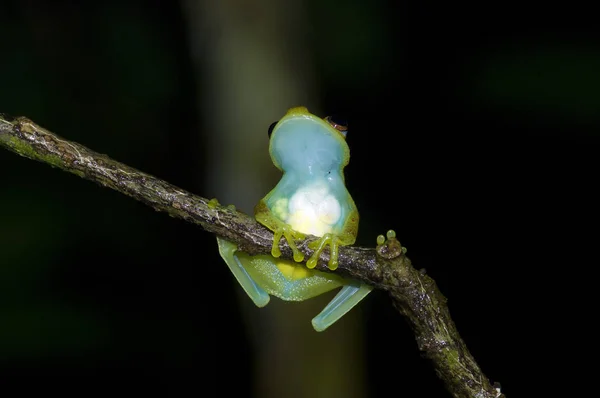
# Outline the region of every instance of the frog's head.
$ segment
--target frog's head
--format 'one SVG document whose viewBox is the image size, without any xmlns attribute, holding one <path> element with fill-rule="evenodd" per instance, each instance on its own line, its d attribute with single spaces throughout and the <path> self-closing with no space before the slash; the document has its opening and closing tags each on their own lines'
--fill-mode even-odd
<svg viewBox="0 0 600 398">
<path fill-rule="evenodd" d="M 296 107 L 289 110 L 284 117 L 269 128 L 270 142 L 269 149 L 274 165 L 282 171 L 295 171 L 306 172 L 310 174 L 320 174 L 329 172 L 333 170 L 339 171 L 349 163 L 350 151 L 345 139 L 347 129 L 344 125 L 337 123 L 329 117 L 323 119 L 310 113 L 305 107 Z"/>
</svg>

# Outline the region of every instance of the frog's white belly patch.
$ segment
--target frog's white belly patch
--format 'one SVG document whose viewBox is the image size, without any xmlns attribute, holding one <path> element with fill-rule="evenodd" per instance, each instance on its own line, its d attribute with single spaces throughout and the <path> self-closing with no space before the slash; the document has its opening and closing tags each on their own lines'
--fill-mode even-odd
<svg viewBox="0 0 600 398">
<path fill-rule="evenodd" d="M 290 225 L 293 229 L 300 232 L 317 236 L 322 236 L 327 233 L 332 232 L 333 227 L 339 220 L 341 216 L 341 208 L 340 204 L 334 196 L 329 193 L 328 186 L 323 182 L 321 182 L 299 188 L 296 192 L 290 199 L 288 205 L 288 213 L 286 219 L 286 223 Z"/>
</svg>

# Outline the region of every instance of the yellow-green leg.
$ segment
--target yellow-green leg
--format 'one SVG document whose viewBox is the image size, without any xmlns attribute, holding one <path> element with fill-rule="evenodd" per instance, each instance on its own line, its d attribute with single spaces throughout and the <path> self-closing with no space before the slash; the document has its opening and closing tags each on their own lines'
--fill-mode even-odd
<svg viewBox="0 0 600 398">
<path fill-rule="evenodd" d="M 258 307 L 263 307 L 268 304 L 270 297 L 268 293 L 263 289 L 253 280 L 236 255 L 237 246 L 230 242 L 217 237 L 219 251 L 222 257 L 246 293 Z"/>
<path fill-rule="evenodd" d="M 324 308 L 320 314 L 313 318 L 312 323 L 313 326 L 316 331 L 323 331 L 337 321 L 363 299 L 367 295 L 370 293 L 373 288 L 369 285 L 358 283 L 349 285 L 343 287 L 329 304 Z"/>
</svg>

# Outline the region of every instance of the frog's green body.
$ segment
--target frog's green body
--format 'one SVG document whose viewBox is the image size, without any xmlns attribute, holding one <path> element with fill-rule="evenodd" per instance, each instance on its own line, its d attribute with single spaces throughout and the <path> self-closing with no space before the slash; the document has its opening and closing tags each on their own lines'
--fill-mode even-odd
<svg viewBox="0 0 600 398">
<path fill-rule="evenodd" d="M 325 245 L 330 245 L 330 259 L 328 266 L 333 270 L 337 267 L 338 245 L 349 245 L 354 243 L 358 228 L 358 211 L 344 184 L 343 169 L 349 160 L 349 149 L 345 140 L 345 129 L 311 114 L 303 107 L 291 108 L 275 126 L 270 137 L 270 154 L 275 165 L 284 172 L 283 177 L 273 190 L 259 202 L 255 209 L 256 219 L 275 233 L 271 255 L 250 256 L 237 250 L 236 245 L 218 238 L 220 253 L 246 292 L 259 307 L 267 305 L 270 293 L 284 300 L 301 301 L 342 286 L 340 292 L 312 322 L 315 330 L 322 331 L 339 319 L 371 291 L 370 286 L 334 274 L 313 270 Z M 311 248 L 316 249 L 304 268 L 291 261 L 278 259 L 280 237 L 285 237 L 293 251 L 295 261 L 302 261 L 305 257 L 295 248 L 294 239 L 303 239 L 306 233 L 321 237 Z"/>
</svg>

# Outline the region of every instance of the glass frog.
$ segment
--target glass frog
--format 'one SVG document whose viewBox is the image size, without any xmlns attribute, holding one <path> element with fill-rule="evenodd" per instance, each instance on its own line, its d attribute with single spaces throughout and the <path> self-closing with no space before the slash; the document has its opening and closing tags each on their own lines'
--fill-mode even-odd
<svg viewBox="0 0 600 398">
<path fill-rule="evenodd" d="M 314 268 L 321 253 L 326 246 L 330 246 L 330 259 L 327 266 L 332 270 L 337 269 L 338 246 L 354 244 L 357 235 L 359 216 L 356 206 L 345 185 L 343 169 L 349 162 L 350 151 L 345 139 L 347 128 L 330 118 L 322 119 L 312 114 L 304 106 L 289 109 L 284 117 L 269 128 L 269 151 L 274 165 L 284 173 L 281 180 L 255 207 L 256 220 L 275 232 L 271 255 L 250 255 L 236 250 L 237 246 L 231 242 L 218 238 L 218 246 L 221 255 L 244 290 L 259 308 L 269 303 L 270 294 L 288 301 L 303 301 L 339 287 L 343 287 L 327 306 L 311 321 L 315 330 L 322 331 L 334 323 L 350 310 L 372 290 L 371 286 L 333 273 L 319 271 Z M 292 261 L 280 259 L 279 242 L 282 236 L 287 240 L 296 262 L 304 261 L 304 256 L 294 244 L 294 239 L 302 239 L 308 234 L 320 237 L 309 246 L 314 252 L 304 267 Z"/>
</svg>

